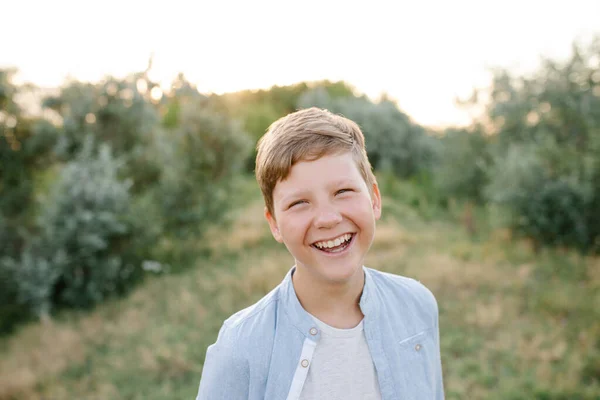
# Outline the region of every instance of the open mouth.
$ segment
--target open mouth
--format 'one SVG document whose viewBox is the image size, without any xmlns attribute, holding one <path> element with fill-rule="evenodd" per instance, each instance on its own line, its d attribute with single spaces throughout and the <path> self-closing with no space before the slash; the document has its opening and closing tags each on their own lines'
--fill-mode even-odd
<svg viewBox="0 0 600 400">
<path fill-rule="evenodd" d="M 316 249 L 323 252 L 328 253 L 338 253 L 343 251 L 350 246 L 356 233 L 348 233 L 332 240 L 315 242 L 311 246 Z"/>
</svg>

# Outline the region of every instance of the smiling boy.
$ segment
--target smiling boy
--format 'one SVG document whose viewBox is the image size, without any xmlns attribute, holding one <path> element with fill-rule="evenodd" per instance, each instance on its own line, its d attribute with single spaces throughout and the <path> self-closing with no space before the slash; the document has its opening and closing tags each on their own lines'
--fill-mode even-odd
<svg viewBox="0 0 600 400">
<path fill-rule="evenodd" d="M 274 123 L 259 142 L 256 163 L 256 176 L 265 200 L 265 216 L 275 240 L 284 244 L 295 260 L 295 264 L 277 287 L 257 303 L 224 321 L 216 343 L 208 347 L 197 400 L 234 399 L 268 400 L 325 399 L 365 400 L 376 399 L 444 399 L 439 344 L 438 310 L 436 300 L 429 290 L 415 280 L 366 268 L 363 263 L 374 238 L 376 221 L 381 217 L 381 196 L 367 156 L 363 134 L 355 123 L 345 118 L 317 108 L 310 108 L 287 115 Z"/>
</svg>

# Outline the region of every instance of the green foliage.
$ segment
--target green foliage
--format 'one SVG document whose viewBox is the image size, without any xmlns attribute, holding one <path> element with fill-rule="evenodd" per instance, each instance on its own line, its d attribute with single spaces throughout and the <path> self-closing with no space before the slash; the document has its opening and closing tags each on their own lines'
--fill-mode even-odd
<svg viewBox="0 0 600 400">
<path fill-rule="evenodd" d="M 596 339 L 595 347 L 585 356 L 584 363 L 581 374 L 581 383 L 584 385 L 591 385 L 593 384 L 600 385 L 600 338 Z"/>
<path fill-rule="evenodd" d="M 252 139 L 256 142 L 267 130 L 270 125 L 279 118 L 282 117 L 280 116 L 272 103 L 265 102 L 250 106 L 246 109 L 244 117 L 245 125 L 245 130 L 250 133 Z"/>
<path fill-rule="evenodd" d="M 381 192 L 383 196 L 383 218 L 392 217 L 397 218 L 402 221 L 403 225 L 408 228 L 420 223 L 424 220 L 429 221 L 439 220 L 448 216 L 447 207 L 443 198 L 439 196 L 429 180 L 429 174 L 425 174 L 408 179 L 399 180 L 391 171 L 383 171 L 377 173 L 377 181 Z"/>
<path fill-rule="evenodd" d="M 17 279 L 16 274 L 18 265 L 10 256 L 0 256 L 0 335 L 11 332 L 17 323 L 26 319 L 29 314 L 29 310 L 26 305 L 19 301 L 19 293 L 17 285 Z M 0 215 L 0 231 L 5 227 L 4 222 Z M 0 232 L 0 241 L 5 239 L 6 235 Z"/>
<path fill-rule="evenodd" d="M 499 159 L 495 160 L 493 168 L 490 174 L 492 178 L 490 183 L 486 190 L 486 197 L 494 202 L 508 205 L 512 203 L 517 203 L 521 201 L 526 201 L 528 194 L 527 187 L 535 187 L 545 179 L 545 173 L 542 161 L 533 146 L 520 146 L 516 145 L 509 148 L 506 154 Z"/>
<path fill-rule="evenodd" d="M 578 149 L 584 151 L 600 122 L 600 66 L 597 61 L 600 54 L 600 36 L 584 47 L 574 43 L 571 58 L 563 64 L 546 58 L 540 69 L 532 76 L 513 77 L 507 71 L 497 70 L 490 89 L 491 101 L 487 106 L 487 115 L 490 121 L 498 132 L 499 139 L 506 145 L 516 142 L 530 142 L 551 136 L 560 145 L 574 145 Z"/>
<path fill-rule="evenodd" d="M 343 81 L 335 82 L 325 80 L 309 83 L 301 83 L 285 86 L 274 86 L 267 90 L 258 90 L 254 91 L 248 90 L 211 97 L 211 104 L 214 109 L 242 122 L 244 130 L 248 133 L 255 144 L 274 121 L 298 109 L 301 97 L 309 90 L 318 88 L 326 93 L 331 98 L 338 98 L 353 97 L 354 89 Z M 245 162 L 246 171 L 253 172 L 257 149 L 253 149 L 248 155 Z"/>
<path fill-rule="evenodd" d="M 197 104 L 206 102 L 202 100 L 208 100 L 207 97 L 199 93 L 196 87 L 185 78 L 184 74 L 179 73 L 172 83 L 170 92 L 163 96 L 161 102 L 161 107 L 165 110 L 163 113 L 162 123 L 164 127 L 171 129 L 178 127 L 181 122 L 181 109 L 183 104 L 193 103 Z"/>
<path fill-rule="evenodd" d="M 79 152 L 87 135 L 92 135 L 98 143 L 108 143 L 116 156 L 120 157 L 125 161 L 123 173 L 132 179 L 134 184 L 133 190 L 139 192 L 156 180 L 161 168 L 147 157 L 146 149 L 151 143 L 153 135 L 159 123 L 159 116 L 156 108 L 152 103 L 148 93 L 156 85 L 147 79 L 144 74 L 135 74 L 125 79 L 108 78 L 96 84 L 74 81 L 62 88 L 58 96 L 46 98 L 43 105 L 57 112 L 62 119 L 62 126 L 55 152 L 64 160 L 70 160 Z"/>
<path fill-rule="evenodd" d="M 267 130 L 272 123 L 281 117 L 277 112 L 272 103 L 266 102 L 247 106 L 243 120 L 245 121 L 244 128 L 249 134 L 253 143 L 257 143 L 259 139 Z M 254 148 L 245 161 L 247 171 L 254 171 L 257 152 L 256 148 Z"/>
<path fill-rule="evenodd" d="M 63 121 L 63 133 L 61 137 L 60 148 L 67 158 L 77 153 L 82 146 L 87 134 L 93 134 L 97 141 L 109 143 L 117 155 L 132 151 L 140 139 L 151 130 L 158 118 L 154 109 L 144 95 L 138 91 L 137 86 L 138 81 L 152 87 L 151 83 L 141 77 L 135 75 L 125 80 L 109 78 L 98 84 L 86 83 L 74 81 L 62 88 L 59 96 L 47 98 L 44 102 L 45 106 L 59 113 Z"/>
<path fill-rule="evenodd" d="M 2 162 L 0 166 L 0 210 L 12 219 L 24 213 L 32 200 L 34 174 L 49 163 L 48 154 L 53 145 L 57 132 L 47 123 L 30 121 L 22 117 L 13 115 L 14 127 L 10 127 L 0 122 L 0 158 Z"/>
<path fill-rule="evenodd" d="M 44 200 L 45 206 L 39 220 L 41 234 L 37 257 L 24 254 L 21 262 L 27 273 L 19 280 L 27 281 L 21 293 L 35 309 L 47 310 L 51 300 L 61 304 L 78 307 L 87 307 L 95 304 L 107 297 L 125 290 L 132 280 L 140 276 L 140 260 L 133 259 L 129 247 L 130 238 L 138 234 L 126 218 L 130 207 L 130 182 L 120 180 L 118 174 L 121 163 L 113 157 L 107 144 L 101 145 L 96 155 L 91 139 L 76 157 L 64 167 L 48 199 Z M 51 285 L 51 291 L 45 285 Z"/>
<path fill-rule="evenodd" d="M 296 112 L 298 100 L 303 93 L 307 91 L 309 87 L 307 83 L 298 83 L 298 84 L 286 86 L 274 86 L 266 90 L 246 90 L 238 92 L 225 94 L 221 96 L 215 96 L 214 103 L 218 111 L 222 112 L 231 117 L 245 121 L 247 116 L 257 114 L 257 109 L 266 108 L 270 109 L 271 116 L 275 116 L 276 119 L 294 111 Z M 263 134 L 270 123 L 256 131 L 249 131 L 250 135 L 256 140 Z M 320 83 L 325 86 L 332 86 L 330 82 L 325 81 Z M 274 122 L 273 118 L 270 122 Z"/>
<path fill-rule="evenodd" d="M 503 70 L 496 71 L 489 93 L 490 102 L 484 103 L 475 95 L 472 103 L 486 108 L 485 119 L 480 126 L 487 126 L 490 139 L 488 144 L 471 141 L 459 144 L 448 142 L 442 154 L 437 177 L 440 182 L 455 189 L 449 191 L 479 200 L 483 197 L 491 202 L 504 206 L 509 213 L 511 227 L 518 233 L 531 237 L 540 245 L 558 245 L 575 247 L 585 251 L 597 251 L 600 247 L 600 187 L 600 63 L 600 37 L 585 47 L 574 44 L 571 58 L 563 63 L 545 59 L 539 70 L 531 76 L 514 76 Z M 480 168 L 488 164 L 470 153 L 483 145 L 492 159 L 490 168 Z M 464 181 L 453 179 L 462 168 Z M 481 190 L 488 180 L 487 187 Z"/>
<path fill-rule="evenodd" d="M 160 99 L 150 91 L 155 87 L 144 72 L 121 79 L 107 78 L 100 83 L 70 82 L 57 94 L 44 100 L 45 112 L 51 119 L 24 117 L 13 98 L 25 88 L 11 84 L 13 70 L 0 72 L 0 262 L 0 312 L 2 332 L 9 331 L 21 317 L 48 315 L 55 306 L 89 307 L 112 295 L 125 292 L 142 274 L 143 270 L 162 271 L 162 264 L 168 257 L 168 246 L 173 253 L 192 252 L 192 247 L 179 244 L 191 232 L 198 240 L 208 225 L 222 220 L 235 194 L 236 177 L 250 148 L 249 141 L 241 126 L 228 115 L 217 97 L 205 97 L 181 75 L 173 82 L 172 90 Z"/>
<path fill-rule="evenodd" d="M 301 108 L 307 108 L 313 106 L 324 108 L 353 120 L 360 126 L 365 136 L 368 155 L 374 169 L 393 171 L 397 176 L 407 178 L 429 169 L 436 155 L 438 143 L 436 139 L 426 134 L 425 130 L 411 121 L 408 116 L 399 110 L 396 104 L 385 99 L 378 103 L 374 103 L 365 97 L 333 97 L 323 88 L 317 88 L 302 94 L 297 105 Z"/>
<path fill-rule="evenodd" d="M 0 223 L 0 255 L 17 256 L 24 242 L 23 232 L 31 225 L 32 220 L 28 214 L 28 210 L 33 202 L 33 182 L 36 171 L 43 169 L 49 162 L 48 154 L 53 144 L 55 133 L 51 126 L 42 122 L 38 123 L 24 117 L 20 108 L 14 100 L 22 89 L 12 84 L 13 70 L 0 70 Z"/>
<path fill-rule="evenodd" d="M 564 245 L 584 248 L 588 247 L 588 233 L 585 218 L 586 196 L 581 187 L 572 182 L 559 180 L 555 181 L 544 182 L 539 188 L 528 201 L 517 204 L 513 207 L 521 216 L 517 226 L 520 231 L 542 243 L 553 245 Z"/>
<path fill-rule="evenodd" d="M 61 270 L 65 263 L 65 253 L 61 251 L 56 253 L 54 259 L 50 261 L 42 256 L 35 254 L 35 250 L 28 248 L 24 250 L 19 259 L 4 258 L 0 264 L 3 273 L 7 275 L 7 279 L 15 286 L 12 294 L 14 297 L 10 303 L 13 306 L 25 306 L 27 313 L 40 317 L 45 317 L 49 315 L 52 304 L 52 297 L 56 283 L 60 276 Z"/>
<path fill-rule="evenodd" d="M 201 102 L 187 104 L 182 107 L 179 127 L 171 132 L 165 132 L 158 145 L 160 161 L 164 169 L 156 191 L 162 211 L 164 225 L 167 232 L 181 236 L 185 236 L 191 233 L 198 234 L 202 233 L 208 224 L 218 221 L 222 218 L 228 209 L 232 196 L 235 196 L 236 177 L 242 170 L 244 158 L 250 147 L 250 141 L 238 123 L 208 108 Z"/>
<path fill-rule="evenodd" d="M 134 280 L 141 276 L 140 253 L 136 253 L 132 238 L 144 237 L 144 224 L 139 221 L 136 225 L 129 215 L 131 198 L 129 193 L 130 183 L 119 180 L 118 174 L 121 163 L 113 157 L 107 145 L 102 145 L 96 153 L 91 139 L 75 158 L 63 167 L 47 198 L 41 200 L 42 207 L 34 228 L 18 233 L 21 239 L 19 246 L 6 250 L 0 256 L 0 300 L 1 332 L 9 332 L 16 323 L 30 316 L 47 317 L 55 305 L 89 307 L 112 295 L 124 292 Z M 0 224 L 0 239 L 15 237 L 16 233 L 11 231 L 11 225 Z"/>
<path fill-rule="evenodd" d="M 497 161 L 491 175 L 491 180 L 486 192 L 489 199 L 495 203 L 503 205 L 510 211 L 512 226 L 516 232 L 532 238 L 539 244 L 572 246 L 583 249 L 590 249 L 595 239 L 590 230 L 589 217 L 598 213 L 593 208 L 594 197 L 590 186 L 576 176 L 554 176 L 552 166 L 547 164 L 543 156 L 544 152 L 533 145 L 516 145 L 511 147 L 501 161 Z"/>
<path fill-rule="evenodd" d="M 478 203 L 485 201 L 483 191 L 488 182 L 488 170 L 491 164 L 492 160 L 489 150 L 489 141 L 480 128 L 480 126 L 471 131 L 463 129 L 447 129 L 441 141 L 441 146 L 444 150 L 439 152 L 439 157 L 433 169 L 434 182 L 441 195 L 449 197 L 473 199 Z"/>
</svg>

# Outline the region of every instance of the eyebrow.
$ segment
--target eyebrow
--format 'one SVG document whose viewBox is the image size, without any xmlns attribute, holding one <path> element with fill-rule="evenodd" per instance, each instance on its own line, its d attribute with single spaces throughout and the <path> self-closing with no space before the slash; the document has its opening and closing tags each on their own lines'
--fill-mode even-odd
<svg viewBox="0 0 600 400">
<path fill-rule="evenodd" d="M 345 178 L 332 182 L 330 186 L 332 187 L 347 186 L 354 186 L 356 185 L 356 181 L 352 179 L 346 178 Z"/>
</svg>

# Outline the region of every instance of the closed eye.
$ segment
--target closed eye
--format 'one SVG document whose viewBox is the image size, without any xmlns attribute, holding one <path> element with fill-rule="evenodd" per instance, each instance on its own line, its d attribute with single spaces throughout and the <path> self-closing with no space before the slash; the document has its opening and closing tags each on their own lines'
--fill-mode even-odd
<svg viewBox="0 0 600 400">
<path fill-rule="evenodd" d="M 346 188 L 345 189 L 341 189 L 336 192 L 336 196 L 337 194 L 341 194 L 347 192 L 352 192 L 353 190 L 354 189 Z"/>
<path fill-rule="evenodd" d="M 299 201 L 295 201 L 291 203 L 288 207 L 288 209 L 300 204 L 305 203 L 307 202 L 304 200 L 297 200 Z"/>
</svg>

